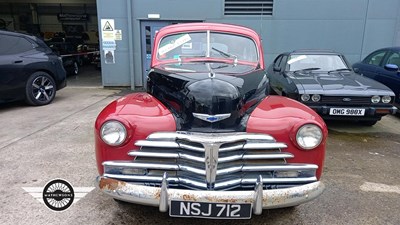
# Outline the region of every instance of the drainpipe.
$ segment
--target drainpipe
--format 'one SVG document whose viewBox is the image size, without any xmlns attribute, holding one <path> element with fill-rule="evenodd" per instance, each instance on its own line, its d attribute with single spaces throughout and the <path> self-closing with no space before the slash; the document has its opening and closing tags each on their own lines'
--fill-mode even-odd
<svg viewBox="0 0 400 225">
<path fill-rule="evenodd" d="M 133 27 L 133 23 L 132 6 L 132 2 L 131 0 L 127 0 L 127 14 L 128 34 L 128 54 L 129 66 L 129 70 L 131 82 L 131 90 L 135 90 L 135 82 L 134 67 L 133 62 L 134 64 L 133 49 L 133 38 L 132 36 L 133 32 L 132 31 Z"/>
<path fill-rule="evenodd" d="M 400 46 L 400 7 L 400 3 L 398 3 L 399 6 L 397 6 L 398 10 L 397 17 L 396 28 L 397 28 L 394 34 L 393 41 L 392 47 L 393 46 Z"/>
<path fill-rule="evenodd" d="M 363 58 L 364 47 L 365 35 L 366 31 L 367 19 L 369 7 L 369 0 L 367 0 L 367 5 L 365 15 L 364 22 L 364 26 L 362 38 L 361 47 L 361 52 L 359 61 L 361 61 Z"/>
</svg>

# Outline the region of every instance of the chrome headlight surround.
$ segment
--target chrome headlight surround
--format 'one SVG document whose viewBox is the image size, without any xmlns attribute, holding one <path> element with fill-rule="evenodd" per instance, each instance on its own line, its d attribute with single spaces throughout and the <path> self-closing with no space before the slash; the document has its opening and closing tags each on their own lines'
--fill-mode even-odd
<svg viewBox="0 0 400 225">
<path fill-rule="evenodd" d="M 323 139 L 323 133 L 320 127 L 314 124 L 305 124 L 298 129 L 296 136 L 296 140 L 297 144 L 303 149 L 306 150 L 310 150 L 315 148 L 319 146 L 321 143 Z"/>
<path fill-rule="evenodd" d="M 318 94 L 314 94 L 311 96 L 311 100 L 314 102 L 319 102 L 321 100 L 321 96 Z"/>
<path fill-rule="evenodd" d="M 381 97 L 376 95 L 371 97 L 371 102 L 374 103 L 379 103 L 381 98 L 379 98 Z"/>
<path fill-rule="evenodd" d="M 302 94 L 301 96 L 301 100 L 304 102 L 306 102 L 310 100 L 310 95 L 308 94 Z"/>
<path fill-rule="evenodd" d="M 127 132 L 126 128 L 121 122 L 114 120 L 109 120 L 102 125 L 100 131 L 100 136 L 103 141 L 107 144 L 111 146 L 118 146 L 122 144 L 123 144 L 127 137 Z"/>
<path fill-rule="evenodd" d="M 391 97 L 389 96 L 383 96 L 381 99 L 383 103 L 390 103 L 391 101 Z"/>
</svg>

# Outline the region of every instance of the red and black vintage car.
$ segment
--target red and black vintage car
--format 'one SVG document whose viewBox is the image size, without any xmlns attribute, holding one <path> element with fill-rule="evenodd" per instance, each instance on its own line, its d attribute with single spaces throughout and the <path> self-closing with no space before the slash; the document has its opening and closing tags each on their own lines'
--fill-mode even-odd
<svg viewBox="0 0 400 225">
<path fill-rule="evenodd" d="M 323 166 L 327 135 L 326 125 L 318 114 L 303 104 L 285 97 L 269 96 L 269 82 L 265 71 L 263 50 L 259 34 L 248 28 L 234 25 L 207 23 L 175 24 L 161 29 L 155 36 L 151 67 L 148 75 L 147 92 L 130 94 L 110 103 L 99 115 L 95 124 L 96 157 L 100 175 L 97 180 L 99 189 L 117 200 L 158 207 L 163 212 L 169 211 L 170 216 L 183 217 L 231 218 L 250 218 L 252 214 L 261 214 L 263 209 L 278 208 L 295 206 L 314 199 L 324 191 L 324 185 L 320 180 Z"/>
</svg>

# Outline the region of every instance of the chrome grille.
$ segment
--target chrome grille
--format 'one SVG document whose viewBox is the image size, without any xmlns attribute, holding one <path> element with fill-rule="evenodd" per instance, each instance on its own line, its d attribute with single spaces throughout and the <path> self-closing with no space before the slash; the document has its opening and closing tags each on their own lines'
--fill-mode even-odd
<svg viewBox="0 0 400 225">
<path fill-rule="evenodd" d="M 177 188 L 211 190 L 254 189 L 259 176 L 262 176 L 264 188 L 273 188 L 290 187 L 317 181 L 315 173 L 319 166 L 311 164 L 288 164 L 285 159 L 294 158 L 293 154 L 283 151 L 288 146 L 284 143 L 276 142 L 274 138 L 268 135 L 244 133 L 216 133 L 212 134 L 204 133 L 174 132 L 157 132 L 148 136 L 146 140 L 139 140 L 134 144 L 141 149 L 129 151 L 128 155 L 132 157 L 132 161 L 107 161 L 103 163 L 106 177 L 118 179 L 150 186 L 160 186 L 164 172 L 168 174 L 168 184 Z"/>
</svg>

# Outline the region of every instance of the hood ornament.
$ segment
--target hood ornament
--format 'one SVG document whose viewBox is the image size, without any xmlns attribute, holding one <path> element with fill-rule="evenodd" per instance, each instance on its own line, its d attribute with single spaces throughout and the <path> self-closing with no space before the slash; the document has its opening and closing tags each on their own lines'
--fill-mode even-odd
<svg viewBox="0 0 400 225">
<path fill-rule="evenodd" d="M 231 115 L 231 113 L 221 114 L 212 115 L 206 114 L 197 113 L 193 113 L 193 115 L 194 117 L 204 121 L 212 123 L 216 122 L 229 118 Z"/>
</svg>

